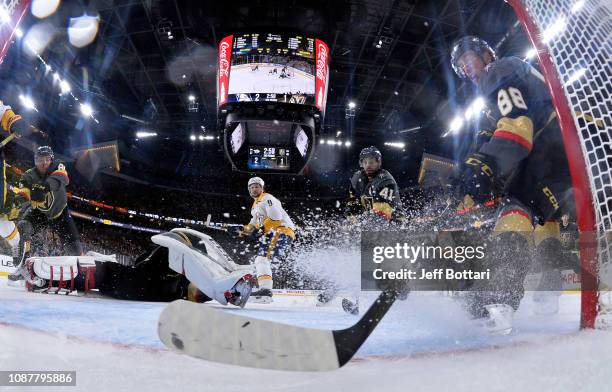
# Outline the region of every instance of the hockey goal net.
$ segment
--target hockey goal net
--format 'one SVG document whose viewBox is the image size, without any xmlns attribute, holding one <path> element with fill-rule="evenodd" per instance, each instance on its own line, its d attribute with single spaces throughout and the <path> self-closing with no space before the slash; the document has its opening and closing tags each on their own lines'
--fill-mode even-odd
<svg viewBox="0 0 612 392">
<path fill-rule="evenodd" d="M 612 314 L 612 215 L 612 6 L 609 0 L 508 0 L 526 31 L 537 53 L 540 66 L 544 74 L 556 108 L 570 165 L 576 204 L 578 226 L 580 231 L 581 290 L 581 328 L 610 327 L 609 321 Z"/>
</svg>

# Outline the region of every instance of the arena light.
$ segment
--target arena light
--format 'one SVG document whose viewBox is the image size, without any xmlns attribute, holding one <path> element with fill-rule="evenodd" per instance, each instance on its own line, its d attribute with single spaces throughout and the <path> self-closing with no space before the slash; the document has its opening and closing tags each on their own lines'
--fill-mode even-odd
<svg viewBox="0 0 612 392">
<path fill-rule="evenodd" d="M 566 83 L 565 82 L 564 86 L 568 86 L 572 84 L 581 78 L 586 73 L 587 69 L 585 68 L 581 68 L 570 76 Z"/>
<path fill-rule="evenodd" d="M 356 107 L 356 103 L 353 101 L 349 101 L 347 106 L 348 106 L 349 109 L 354 109 Z"/>
<path fill-rule="evenodd" d="M 456 116 L 451 122 L 449 125 L 449 129 L 441 136 L 445 137 L 452 133 L 456 133 L 457 132 L 462 128 L 463 124 L 463 118 L 460 116 Z"/>
<path fill-rule="evenodd" d="M 464 116 L 466 120 L 468 120 L 473 117 L 479 115 L 482 110 L 483 110 L 485 106 L 485 102 L 483 98 L 481 97 L 477 97 L 469 106 L 466 110 L 465 114 Z"/>
<path fill-rule="evenodd" d="M 92 43 L 96 38 L 99 28 L 99 24 L 100 18 L 97 16 L 84 15 L 79 17 L 71 18 L 69 23 L 70 25 L 68 29 L 67 29 L 69 41 L 73 46 L 80 48 L 84 47 Z"/>
<path fill-rule="evenodd" d="M 190 139 L 191 141 L 195 141 L 196 139 L 196 135 L 192 135 L 194 134 L 190 135 Z"/>
<path fill-rule="evenodd" d="M 195 100 L 195 96 L 192 94 L 191 93 L 188 97 L 188 99 L 190 102 L 194 102 Z"/>
<path fill-rule="evenodd" d="M 20 100 L 24 107 L 28 109 L 37 111 L 33 100 L 29 96 L 19 95 Z"/>
<path fill-rule="evenodd" d="M 156 137 L 158 134 L 155 132 L 143 131 L 139 131 L 136 133 L 136 137 L 139 138 Z"/>
<path fill-rule="evenodd" d="M 0 5 L 0 20 L 3 24 L 6 23 L 10 23 L 11 20 L 10 15 L 5 7 L 6 6 Z"/>
<path fill-rule="evenodd" d="M 33 0 L 31 7 L 31 12 L 36 18 L 41 19 L 45 18 L 55 13 L 60 3 L 60 0 Z"/>
<path fill-rule="evenodd" d="M 199 135 L 198 138 L 201 142 L 202 141 L 204 140 L 204 135 Z"/>
<path fill-rule="evenodd" d="M 535 48 L 530 48 L 525 54 L 525 60 L 528 60 L 532 58 L 536 55 L 537 51 Z"/>
<path fill-rule="evenodd" d="M 80 109 L 82 114 L 86 117 L 91 117 L 93 114 L 93 108 L 88 104 L 80 104 Z"/>
<path fill-rule="evenodd" d="M 203 139 L 208 140 L 214 140 L 215 138 L 214 136 L 208 135 L 203 137 L 205 138 Z"/>
<path fill-rule="evenodd" d="M 71 87 L 69 83 L 67 81 L 63 80 L 61 80 L 60 83 L 60 87 L 62 94 L 65 94 L 71 91 Z"/>
<path fill-rule="evenodd" d="M 18 29 L 15 29 L 15 36 L 18 38 L 22 38 L 24 34 L 22 30 L 20 28 L 16 28 Z"/>
<path fill-rule="evenodd" d="M 553 38 L 561 32 L 562 32 L 565 27 L 566 23 L 565 19 L 564 17 L 560 17 L 542 33 L 542 41 L 543 43 L 547 43 Z"/>
<path fill-rule="evenodd" d="M 345 147 L 350 147 L 352 143 L 350 142 L 352 141 L 347 141 L 344 143 Z"/>
<path fill-rule="evenodd" d="M 320 144 L 324 144 L 325 142 L 325 140 L 324 139 L 320 139 L 319 145 Z"/>
<path fill-rule="evenodd" d="M 578 12 L 584 5 L 585 2 L 582 0 L 575 2 L 571 9 L 571 12 L 574 13 Z"/>
<path fill-rule="evenodd" d="M 385 142 L 384 145 L 390 147 L 400 149 L 404 149 L 405 147 L 405 143 L 403 142 Z"/>
</svg>

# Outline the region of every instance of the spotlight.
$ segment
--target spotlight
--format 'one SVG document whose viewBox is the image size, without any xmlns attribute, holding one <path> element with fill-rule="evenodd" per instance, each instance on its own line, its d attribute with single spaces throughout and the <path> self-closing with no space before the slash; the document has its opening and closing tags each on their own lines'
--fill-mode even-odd
<svg viewBox="0 0 612 392">
<path fill-rule="evenodd" d="M 91 117 L 93 114 L 93 108 L 88 104 L 80 104 L 80 109 L 82 114 L 86 117 Z"/>
<path fill-rule="evenodd" d="M 67 81 L 63 80 L 60 83 L 60 87 L 62 94 L 63 94 L 67 93 L 71 91 L 71 87 Z"/>
</svg>

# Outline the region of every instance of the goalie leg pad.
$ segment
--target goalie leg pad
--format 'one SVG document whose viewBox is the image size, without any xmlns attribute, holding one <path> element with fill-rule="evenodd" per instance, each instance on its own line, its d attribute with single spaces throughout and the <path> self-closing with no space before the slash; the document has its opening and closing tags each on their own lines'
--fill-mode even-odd
<svg viewBox="0 0 612 392">
<path fill-rule="evenodd" d="M 229 271 L 224 267 L 228 264 L 218 262 L 208 254 L 204 253 L 204 249 L 199 249 L 194 246 L 194 238 L 183 232 L 174 232 L 174 231 L 156 235 L 152 237 L 152 241 L 157 244 L 169 248 L 168 263 L 171 269 L 182 274 L 208 297 L 213 299 L 224 305 L 228 303 L 225 293 L 230 290 L 249 272 L 244 269 L 238 269 L 233 271 Z M 198 241 L 195 245 L 206 247 L 206 251 L 209 249 L 208 244 L 202 244 Z"/>
<path fill-rule="evenodd" d="M 59 293 L 62 292 L 69 293 L 81 288 L 86 292 L 96 288 L 95 276 L 96 266 L 94 258 L 87 256 L 58 256 L 56 257 L 31 257 L 26 260 L 27 275 L 26 280 L 26 287 L 32 291 L 42 291 Z"/>
</svg>

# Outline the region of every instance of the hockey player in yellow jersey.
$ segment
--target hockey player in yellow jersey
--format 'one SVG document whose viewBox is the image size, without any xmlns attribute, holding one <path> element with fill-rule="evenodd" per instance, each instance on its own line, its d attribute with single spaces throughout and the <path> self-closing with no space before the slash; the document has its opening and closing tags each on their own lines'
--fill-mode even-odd
<svg viewBox="0 0 612 392">
<path fill-rule="evenodd" d="M 272 302 L 272 295 L 273 281 L 271 263 L 273 259 L 283 258 L 295 236 L 295 225 L 283 207 L 280 201 L 272 195 L 264 191 L 264 181 L 259 177 L 253 177 L 248 182 L 248 190 L 250 195 L 254 200 L 251 209 L 252 218 L 246 226 L 230 230 L 230 233 L 240 236 L 260 237 L 260 245 L 255 261 L 255 267 L 259 288 L 251 294 L 251 302 L 267 303 Z"/>
</svg>

